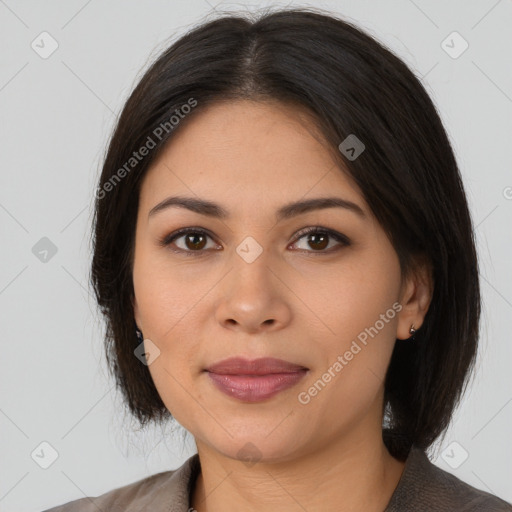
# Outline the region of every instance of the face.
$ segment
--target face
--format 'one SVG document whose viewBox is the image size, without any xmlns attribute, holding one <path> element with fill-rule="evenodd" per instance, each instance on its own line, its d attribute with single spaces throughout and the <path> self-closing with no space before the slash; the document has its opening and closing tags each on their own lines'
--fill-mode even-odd
<svg viewBox="0 0 512 512">
<path fill-rule="evenodd" d="M 334 161 L 305 114 L 288 105 L 239 101 L 211 106 L 183 126 L 145 176 L 140 192 L 133 269 L 135 319 L 144 336 L 146 349 L 158 354 L 148 367 L 161 398 L 175 419 L 194 435 L 197 445 L 231 458 L 258 457 L 263 460 L 290 460 L 342 439 L 362 440 L 369 435 L 380 435 L 383 381 L 396 338 L 407 338 L 409 324 L 400 305 L 412 292 L 407 280 L 401 283 L 398 257 L 355 184 Z M 252 360 L 269 357 L 295 364 L 304 370 L 278 368 L 259 377 L 238 370 L 238 376 L 213 375 L 205 369 L 232 356 Z M 329 197 L 352 203 L 352 207 L 336 206 L 281 210 L 291 203 Z M 203 208 L 201 212 L 163 202 L 173 195 L 217 204 L 218 208 Z M 307 234 L 308 229 L 317 227 L 319 232 Z"/>
</svg>

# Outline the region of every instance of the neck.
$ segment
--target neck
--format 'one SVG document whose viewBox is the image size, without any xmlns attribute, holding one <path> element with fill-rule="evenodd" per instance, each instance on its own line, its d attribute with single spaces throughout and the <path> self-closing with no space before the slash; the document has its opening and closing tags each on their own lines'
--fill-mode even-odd
<svg viewBox="0 0 512 512">
<path fill-rule="evenodd" d="M 196 441 L 201 467 L 192 496 L 191 506 L 198 512 L 237 511 L 262 512 L 279 510 L 283 512 L 296 511 L 300 509 L 345 512 L 365 511 L 370 512 L 382 512 L 390 500 L 402 474 L 405 463 L 392 458 L 379 435 L 372 443 L 367 437 L 355 434 L 352 438 L 330 442 L 322 448 L 317 447 L 291 460 L 270 463 L 260 462 L 250 466 L 242 461 L 223 456 L 206 445 Z"/>
</svg>

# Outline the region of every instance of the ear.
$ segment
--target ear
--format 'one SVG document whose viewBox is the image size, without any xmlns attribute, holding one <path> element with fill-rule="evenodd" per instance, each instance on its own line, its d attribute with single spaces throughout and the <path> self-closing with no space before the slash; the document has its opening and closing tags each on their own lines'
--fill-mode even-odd
<svg viewBox="0 0 512 512">
<path fill-rule="evenodd" d="M 414 270 L 403 280 L 399 302 L 403 306 L 398 315 L 397 338 L 403 340 L 411 338 L 410 329 L 413 324 L 416 331 L 421 327 L 431 302 L 434 286 L 433 274 L 431 265 L 425 256 L 420 256 L 416 258 Z"/>
</svg>

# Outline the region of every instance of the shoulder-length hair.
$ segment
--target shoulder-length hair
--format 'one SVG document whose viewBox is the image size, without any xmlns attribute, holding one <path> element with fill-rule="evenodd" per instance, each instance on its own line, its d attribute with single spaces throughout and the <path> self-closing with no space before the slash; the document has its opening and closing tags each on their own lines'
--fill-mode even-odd
<svg viewBox="0 0 512 512">
<path fill-rule="evenodd" d="M 254 19 L 241 14 L 226 15 L 192 29 L 166 49 L 143 75 L 126 102 L 109 143 L 95 200 L 91 281 L 107 326 L 105 347 L 108 365 L 129 409 L 142 425 L 172 418 L 156 390 L 147 366 L 133 355 L 136 346 L 132 272 L 135 228 L 141 179 L 178 128 L 213 102 L 233 99 L 276 100 L 304 108 L 311 113 L 334 156 L 356 182 L 399 257 L 403 277 L 409 274 L 420 260 L 429 264 L 434 285 L 430 307 L 414 342 L 397 339 L 385 380 L 384 408 L 387 422 L 382 435 L 391 454 L 403 460 L 413 444 L 425 450 L 447 428 L 454 410 L 463 393 L 475 361 L 480 313 L 480 291 L 473 229 L 464 189 L 451 145 L 435 107 L 425 89 L 406 64 L 384 46 L 352 24 L 314 9 L 293 9 L 267 12 Z M 352 133 L 365 144 L 365 151 L 355 160 L 345 158 L 337 147 Z"/>
</svg>

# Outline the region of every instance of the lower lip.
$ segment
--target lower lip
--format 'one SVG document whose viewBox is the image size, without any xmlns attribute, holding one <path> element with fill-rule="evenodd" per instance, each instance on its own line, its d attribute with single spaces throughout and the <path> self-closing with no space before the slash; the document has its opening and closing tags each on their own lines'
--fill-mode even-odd
<svg viewBox="0 0 512 512">
<path fill-rule="evenodd" d="M 218 374 L 207 372 L 210 378 L 219 390 L 229 396 L 248 402 L 257 402 L 265 400 L 273 396 L 282 391 L 291 387 L 301 380 L 307 372 L 307 370 L 302 370 L 296 372 L 271 374 L 255 376 L 243 375 L 234 375 Z"/>
</svg>

